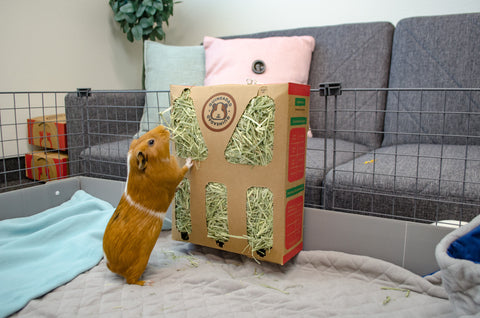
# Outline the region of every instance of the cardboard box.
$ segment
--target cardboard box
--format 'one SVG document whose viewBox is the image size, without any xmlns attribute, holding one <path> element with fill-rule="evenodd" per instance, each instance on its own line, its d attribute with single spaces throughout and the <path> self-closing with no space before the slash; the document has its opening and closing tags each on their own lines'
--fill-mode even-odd
<svg viewBox="0 0 480 318">
<path fill-rule="evenodd" d="M 49 115 L 32 118 L 27 120 L 28 126 L 28 140 L 30 144 L 46 148 L 67 151 L 66 120 L 65 114 L 57 114 L 55 115 Z"/>
<path fill-rule="evenodd" d="M 36 180 L 44 181 L 67 178 L 68 174 L 68 155 L 63 153 L 55 152 L 49 152 L 35 151 L 37 152 L 29 153 L 25 154 L 26 168 L 26 176 L 31 179 Z"/>
<path fill-rule="evenodd" d="M 174 210 L 173 215 L 172 237 L 176 240 L 187 241 L 192 243 L 237 253 L 280 264 L 284 264 L 303 248 L 303 215 L 306 151 L 306 142 L 308 126 L 310 86 L 288 83 L 263 85 L 228 85 L 197 87 L 190 87 L 198 122 L 208 150 L 208 157 L 192 168 L 188 175 L 190 182 L 190 208 L 192 231 L 186 235 L 179 232 L 176 227 Z M 225 158 L 224 151 L 240 119 L 250 100 L 257 95 L 267 95 L 275 101 L 273 158 L 267 166 L 256 166 L 230 163 Z M 253 253 L 246 240 L 239 237 L 246 235 L 246 192 L 251 187 L 267 187 L 273 194 L 273 247 L 263 255 Z M 223 244 L 217 244 L 215 240 L 207 237 L 207 230 L 205 201 L 206 187 L 209 182 L 223 183 L 227 187 L 228 227 L 229 234 L 237 237 L 232 237 Z M 209 120 L 210 109 L 217 100 L 226 106 L 224 121 L 219 124 Z M 179 97 L 185 86 L 171 86 L 172 106 L 174 100 Z"/>
</svg>

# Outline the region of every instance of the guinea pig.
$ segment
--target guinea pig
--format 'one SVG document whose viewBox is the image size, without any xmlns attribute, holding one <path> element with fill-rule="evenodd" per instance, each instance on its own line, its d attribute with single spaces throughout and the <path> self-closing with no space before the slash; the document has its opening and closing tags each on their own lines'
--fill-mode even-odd
<svg viewBox="0 0 480 318">
<path fill-rule="evenodd" d="M 160 234 L 165 214 L 175 194 L 176 188 L 193 164 L 191 158 L 186 159 L 186 164 L 181 168 L 175 157 L 170 155 L 169 147 L 170 133 L 162 126 L 158 126 L 131 142 L 127 158 L 127 165 L 128 173 L 125 190 L 116 209 L 106 227 L 103 239 L 103 248 L 107 266 L 109 270 L 124 277 L 128 284 L 144 285 L 151 282 L 140 280 L 140 278 L 146 268 L 150 255 Z"/>
</svg>

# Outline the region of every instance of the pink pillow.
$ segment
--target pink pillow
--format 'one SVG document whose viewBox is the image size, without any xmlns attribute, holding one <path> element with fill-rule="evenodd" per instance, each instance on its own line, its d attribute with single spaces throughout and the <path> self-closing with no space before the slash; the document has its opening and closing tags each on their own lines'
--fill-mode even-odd
<svg viewBox="0 0 480 318">
<path fill-rule="evenodd" d="M 307 84 L 312 54 L 316 43 L 312 36 L 273 37 L 260 39 L 245 38 L 226 40 L 206 36 L 204 40 L 206 73 L 204 85 L 231 84 L 245 84 L 249 81 L 255 81 L 260 84 L 264 84 L 288 82 Z"/>
</svg>

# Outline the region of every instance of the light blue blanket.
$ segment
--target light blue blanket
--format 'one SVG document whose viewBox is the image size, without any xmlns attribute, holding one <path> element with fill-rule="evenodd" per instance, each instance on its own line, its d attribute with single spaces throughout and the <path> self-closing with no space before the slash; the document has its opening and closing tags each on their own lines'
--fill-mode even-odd
<svg viewBox="0 0 480 318">
<path fill-rule="evenodd" d="M 43 295 L 57 287 L 67 283 L 78 275 L 99 263 L 103 256 L 102 240 L 106 225 L 114 210 L 110 204 L 94 197 L 79 189 L 70 200 L 59 206 L 29 217 L 5 220 L 0 222 L 0 317 L 8 316 L 23 308 L 30 300 Z"/>
</svg>

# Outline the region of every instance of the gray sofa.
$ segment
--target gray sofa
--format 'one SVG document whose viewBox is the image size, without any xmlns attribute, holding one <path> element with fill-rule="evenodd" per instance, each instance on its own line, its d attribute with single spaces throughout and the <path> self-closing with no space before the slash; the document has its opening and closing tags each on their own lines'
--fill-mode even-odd
<svg viewBox="0 0 480 318">
<path fill-rule="evenodd" d="M 312 35 L 317 43 L 312 56 L 309 83 L 312 87 L 310 123 L 314 138 L 308 138 L 305 205 L 327 209 L 384 216 L 426 222 L 450 219 L 469 221 L 480 212 L 480 89 L 480 13 L 456 15 L 408 18 L 399 22 L 396 27 L 386 22 L 349 24 L 265 32 L 239 36 L 260 38 L 272 36 Z M 65 97 L 71 175 L 78 174 L 115 179 L 126 179 L 126 154 L 130 140 L 137 132 L 145 101 L 145 92 L 94 92 L 89 97 L 71 93 Z M 341 89 L 334 83 L 341 83 Z"/>
<path fill-rule="evenodd" d="M 361 210 L 384 215 L 435 221 L 448 219 L 469 221 L 480 212 L 480 90 L 461 90 L 467 88 L 480 88 L 480 43 L 478 39 L 480 32 L 480 14 L 405 19 L 399 22 L 394 35 L 388 87 L 395 88 L 388 91 L 381 147 L 348 162 L 337 166 L 327 174 L 325 181 L 325 206 L 330 209 Z M 407 88 L 454 88 L 451 90 L 401 90 Z M 374 164 L 364 164 L 374 159 Z"/>
</svg>

